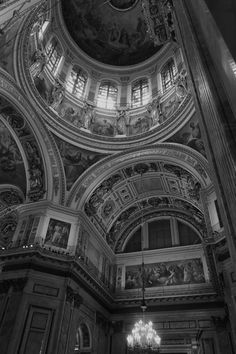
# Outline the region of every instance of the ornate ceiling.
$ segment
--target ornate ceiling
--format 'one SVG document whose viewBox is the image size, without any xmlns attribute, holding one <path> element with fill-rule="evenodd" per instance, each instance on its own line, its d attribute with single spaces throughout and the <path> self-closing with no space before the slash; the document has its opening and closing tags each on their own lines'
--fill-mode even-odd
<svg viewBox="0 0 236 354">
<path fill-rule="evenodd" d="M 51 96 L 57 84 L 65 88 L 70 68 L 75 63 L 84 68 L 83 63 L 72 48 L 72 41 L 66 44 L 62 29 L 58 25 L 62 19 L 51 16 L 48 29 L 42 42 L 46 49 L 46 42 L 55 34 L 64 48 L 62 64 L 55 77 L 47 68 L 35 78 L 30 71 L 32 55 L 35 50 L 33 44 L 32 25 L 38 22 L 31 21 L 33 17 L 38 20 L 38 11 L 28 17 L 22 27 L 22 34 L 15 43 L 14 69 L 12 73 L 25 96 L 9 82 L 0 82 L 0 90 L 4 98 L 7 91 L 16 105 L 10 104 L 7 99 L 1 100 L 0 145 L 0 156 L 3 168 L 0 177 L 0 183 L 6 185 L 0 191 L 0 205 L 4 210 L 8 204 L 16 206 L 33 202 L 42 203 L 42 210 L 46 215 L 45 206 L 54 212 L 46 216 L 57 222 L 64 212 L 65 218 L 71 213 L 73 235 L 76 248 L 79 232 L 86 231 L 86 243 L 99 240 L 98 244 L 115 257 L 113 253 L 121 253 L 126 241 L 132 233 L 142 222 L 165 217 L 174 217 L 185 221 L 193 227 L 203 239 L 206 235 L 205 208 L 201 195 L 212 187 L 212 183 L 190 85 L 185 91 L 181 96 L 177 82 L 161 97 L 159 107 L 162 112 L 163 121 L 153 124 L 143 124 L 150 121 L 150 113 L 148 107 L 142 107 L 131 113 L 129 124 L 129 134 L 117 132 L 117 112 L 112 113 L 95 110 L 94 115 L 95 125 L 89 130 L 84 126 L 85 106 L 66 91 L 61 101 L 51 103 Z M 147 36 L 140 1 L 70 0 L 62 0 L 63 16 L 70 34 L 81 50 L 93 58 L 87 64 L 90 104 L 95 104 L 98 84 L 103 78 L 114 79 L 124 92 L 140 74 L 141 62 L 146 61 L 142 73 L 153 85 L 150 90 L 152 99 L 156 98 L 161 85 L 160 70 L 170 57 L 174 57 L 180 73 L 185 70 L 183 60 L 176 44 L 170 43 L 162 48 L 154 46 Z M 17 215 L 12 215 L 11 220 L 13 227 L 6 235 L 13 233 L 17 223 Z M 46 89 L 41 92 L 35 83 L 40 80 L 44 82 Z M 104 118 L 110 125 L 109 129 L 105 129 L 101 122 Z M 42 235 L 46 236 L 45 218 L 42 224 Z M 5 220 L 0 225 L 0 232 L 5 226 Z M 4 167 L 10 176 L 7 181 Z M 133 65 L 129 73 L 127 65 Z M 23 110 L 16 109 L 18 103 Z M 96 64 L 96 59 L 104 64 Z M 94 255 L 99 252 L 94 247 Z M 100 65 L 101 71 L 94 66 Z M 152 63 L 149 67 L 148 57 Z M 118 66 L 109 68 L 110 64 Z M 123 123 L 124 130 L 128 125 Z M 65 221 L 69 226 L 70 219 Z"/>
<path fill-rule="evenodd" d="M 162 123 L 143 131 L 133 131 L 137 119 L 144 119 L 148 113 L 148 107 L 140 107 L 130 119 L 130 131 L 128 135 L 98 133 L 86 130 L 84 126 L 75 126 L 70 116 L 64 114 L 67 108 L 73 109 L 73 114 L 83 119 L 85 108 L 67 93 L 57 105 L 50 105 L 46 98 L 56 85 L 66 86 L 66 71 L 71 64 L 69 50 L 65 48 L 66 53 L 60 75 L 54 79 L 47 70 L 35 77 L 50 85 L 48 91 L 44 91 L 45 97 L 40 92 L 30 71 L 31 49 L 29 39 L 32 33 L 32 27 L 26 25 L 26 30 L 17 44 L 20 49 L 16 69 L 20 83 L 23 87 L 32 103 L 36 105 L 39 114 L 53 134 L 51 138 L 56 143 L 54 147 L 63 168 L 62 175 L 61 195 L 63 195 L 63 204 L 74 210 L 82 212 L 87 223 L 101 235 L 115 252 L 119 252 L 126 238 L 134 227 L 139 224 L 141 215 L 148 219 L 166 215 L 179 215 L 193 225 L 204 237 L 205 227 L 203 215 L 204 211 L 199 192 L 211 185 L 198 119 L 190 89 L 186 89 L 180 97 L 176 83 L 161 97 L 160 106 L 164 118 Z M 62 3 L 64 17 L 70 3 L 72 12 L 87 19 L 94 15 L 97 7 L 97 16 L 101 16 L 106 22 L 112 12 L 123 24 L 121 16 L 128 16 L 136 10 L 135 20 L 129 22 L 132 28 L 137 28 L 138 11 L 141 11 L 139 2 L 131 1 L 123 3 L 124 9 L 114 8 L 122 4 L 115 2 L 92 1 L 87 2 L 70 0 Z M 110 121 L 113 127 L 116 123 L 116 116 L 110 113 L 97 111 L 93 114 L 96 125 L 102 117 Z M 146 74 L 152 81 L 157 80 L 158 71 L 151 68 Z M 91 82 L 95 85 L 101 79 L 91 71 Z M 180 70 L 186 74 L 181 56 L 179 56 Z M 90 40 L 91 32 L 84 32 L 84 37 Z M 102 16 L 101 7 L 107 11 L 107 16 Z M 174 43 L 172 51 L 176 54 L 178 49 Z M 55 28 L 50 24 L 48 36 Z M 37 20 L 37 12 L 31 16 Z M 143 44 L 150 41 L 145 37 Z M 120 86 L 128 86 L 127 81 Z M 152 93 L 156 94 L 156 86 Z M 92 49 L 97 48 L 91 43 Z M 168 55 L 163 61 L 171 54 L 170 50 Z M 89 30 L 85 25 L 84 30 Z"/>
<path fill-rule="evenodd" d="M 86 53 L 93 58 L 106 64 L 121 66 L 133 65 L 144 61 L 156 53 L 162 46 L 154 46 L 147 33 L 147 28 L 144 20 L 144 16 L 142 10 L 141 1 L 134 0 L 118 1 L 113 0 L 109 1 L 103 0 L 64 0 L 62 3 L 63 15 L 67 28 L 77 45 Z"/>
<path fill-rule="evenodd" d="M 191 148 L 173 144 L 160 144 L 155 146 L 119 154 L 101 160 L 92 166 L 76 181 L 71 189 L 67 200 L 68 206 L 84 211 L 90 222 L 95 228 L 106 240 L 109 245 L 115 252 L 119 252 L 127 237 L 134 228 L 141 223 L 142 216 L 148 219 L 169 215 L 170 216 L 177 215 L 193 225 L 204 238 L 205 232 L 204 212 L 200 194 L 201 190 L 208 188 L 211 184 L 207 165 L 204 158 L 198 153 L 192 152 Z"/>
</svg>

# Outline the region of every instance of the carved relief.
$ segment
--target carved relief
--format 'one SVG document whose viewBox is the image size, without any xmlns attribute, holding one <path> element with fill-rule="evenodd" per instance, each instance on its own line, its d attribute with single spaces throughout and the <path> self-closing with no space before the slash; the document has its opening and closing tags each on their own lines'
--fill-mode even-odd
<svg viewBox="0 0 236 354">
<path fill-rule="evenodd" d="M 106 193 L 110 192 L 114 185 L 121 181 L 123 178 L 121 174 L 117 173 L 102 182 L 98 188 L 93 193 L 89 200 L 85 205 L 84 209 L 86 214 L 89 216 L 96 214 L 97 210 L 98 207 L 104 202 L 103 198 Z"/>
<path fill-rule="evenodd" d="M 15 211 L 8 213 L 0 218 L 0 246 L 6 248 L 10 246 L 12 242 L 12 239 L 14 235 L 14 231 L 15 232 L 18 220 L 18 217 Z"/>
</svg>

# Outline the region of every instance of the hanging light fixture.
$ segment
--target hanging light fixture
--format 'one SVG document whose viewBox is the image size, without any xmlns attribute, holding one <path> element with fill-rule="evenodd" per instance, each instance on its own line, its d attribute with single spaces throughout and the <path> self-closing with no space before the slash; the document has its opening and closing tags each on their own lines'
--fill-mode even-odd
<svg viewBox="0 0 236 354">
<path fill-rule="evenodd" d="M 128 351 L 137 353 L 138 354 L 154 353 L 158 353 L 160 349 L 161 338 L 153 328 L 153 324 L 150 320 L 148 323 L 145 323 L 145 313 L 147 306 L 145 300 L 145 269 L 144 265 L 143 242 L 143 216 L 142 214 L 141 225 L 141 241 L 142 263 L 141 273 L 142 285 L 142 299 L 141 303 L 142 317 L 138 322 L 136 322 L 132 331 L 127 337 L 127 341 Z M 142 172 L 141 174 L 141 190 L 142 188 Z"/>
</svg>

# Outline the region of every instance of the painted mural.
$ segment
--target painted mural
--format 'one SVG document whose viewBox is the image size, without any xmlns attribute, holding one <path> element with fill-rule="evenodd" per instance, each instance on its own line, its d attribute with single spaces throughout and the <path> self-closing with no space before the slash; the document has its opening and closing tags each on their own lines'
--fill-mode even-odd
<svg viewBox="0 0 236 354">
<path fill-rule="evenodd" d="M 118 1 L 90 0 L 64 0 L 62 3 L 63 14 L 66 25 L 73 39 L 84 52 L 97 60 L 107 64 L 123 66 L 136 64 L 147 59 L 156 53 L 162 46 L 154 46 L 147 33 L 146 25 L 142 11 L 141 2 L 137 2 L 135 7 L 135 1 Z"/>
<path fill-rule="evenodd" d="M 171 285 L 178 286 L 176 285 L 193 284 L 203 283 L 206 281 L 205 279 L 202 262 L 200 258 L 198 259 L 194 259 L 182 260 L 166 262 L 158 263 L 146 264 L 144 268 L 144 275 L 142 272 L 141 265 L 131 266 L 126 267 L 125 284 L 125 289 L 137 289 L 142 287 L 142 276 L 144 279 L 146 288 L 151 287 L 169 286 Z"/>
<path fill-rule="evenodd" d="M 54 219 L 51 218 L 49 222 L 45 240 L 45 244 L 54 246 L 66 249 L 67 247 L 71 224 L 69 223 Z"/>
<path fill-rule="evenodd" d="M 17 31 L 19 27 L 19 19 L 16 19 L 17 15 L 17 13 L 14 20 L 15 21 L 9 21 L 5 22 L 3 28 L 5 29 L 1 31 L 0 40 L 0 53 L 1 51 L 0 59 L 0 65 L 1 67 L 12 75 L 14 71 L 13 66 L 13 59 L 14 47 L 15 39 L 17 35 Z M 1 0 L 0 3 L 1 5 Z"/>
<path fill-rule="evenodd" d="M 21 154 L 17 145 L 11 134 L 6 126 L 0 120 L 0 184 L 10 184 L 19 187 L 25 194 L 26 188 L 26 177 L 24 165 Z"/>
<path fill-rule="evenodd" d="M 19 140 L 23 150 L 28 164 L 29 186 L 29 190 L 27 194 L 30 200 L 36 201 L 43 197 L 45 192 L 44 185 L 44 174 L 43 163 L 38 145 L 32 132 L 28 124 L 22 115 L 7 100 L 0 98 L 0 110 L 2 118 L 9 124 Z M 26 174 L 24 168 L 23 161 L 20 155 L 17 145 L 14 146 L 11 134 L 6 129 L 4 123 L 1 123 L 1 127 L 2 131 L 1 136 L 1 166 L 0 183 L 9 183 L 18 186 L 25 194 L 26 188 Z M 6 182 L 2 182 L 5 178 Z"/>
<path fill-rule="evenodd" d="M 58 146 L 63 162 L 66 179 L 67 190 L 69 190 L 77 179 L 87 168 L 91 166 L 105 156 L 101 154 L 87 151 L 88 150 L 81 149 L 62 140 L 56 137 L 55 138 L 56 142 Z"/>
<path fill-rule="evenodd" d="M 177 133 L 172 137 L 168 140 L 171 142 L 178 143 L 189 146 L 200 153 L 205 157 L 206 157 L 205 147 L 203 142 L 201 133 L 199 123 L 197 116 L 198 115 L 196 115 L 191 118 L 190 122 L 186 125 Z"/>
</svg>

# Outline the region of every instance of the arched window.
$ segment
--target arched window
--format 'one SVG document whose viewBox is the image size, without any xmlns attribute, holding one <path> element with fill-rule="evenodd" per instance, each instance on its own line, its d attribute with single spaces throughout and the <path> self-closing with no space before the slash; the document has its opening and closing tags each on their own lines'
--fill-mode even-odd
<svg viewBox="0 0 236 354">
<path fill-rule="evenodd" d="M 85 350 L 87 354 L 91 348 L 91 343 L 90 332 L 87 325 L 84 323 L 82 323 L 79 327 L 77 332 L 76 335 L 76 342 L 74 350 L 74 353 L 78 353 L 84 350 Z"/>
<path fill-rule="evenodd" d="M 118 89 L 116 85 L 113 83 L 109 81 L 107 81 L 101 83 L 98 91 L 97 102 L 97 106 L 103 108 L 111 109 L 115 109 L 116 107 L 118 93 Z"/>
<path fill-rule="evenodd" d="M 180 246 L 183 246 L 195 244 L 199 244 L 201 241 L 200 237 L 196 234 L 196 233 L 191 227 L 180 221 L 178 221 L 179 242 Z"/>
<path fill-rule="evenodd" d="M 172 247 L 171 229 L 170 224 L 170 220 L 164 219 L 162 220 L 157 220 L 153 221 L 148 224 L 148 235 L 149 249 L 156 249 Z"/>
<path fill-rule="evenodd" d="M 54 36 L 46 48 L 47 62 L 47 66 L 48 68 L 54 76 L 56 76 L 59 66 L 60 63 L 62 59 L 62 50 L 61 46 L 58 41 Z"/>
<path fill-rule="evenodd" d="M 170 59 L 163 67 L 161 71 L 161 75 L 163 91 L 165 91 L 173 85 L 176 78 L 177 72 L 177 70 L 173 59 Z"/>
<path fill-rule="evenodd" d="M 149 100 L 149 88 L 148 79 L 144 78 L 133 83 L 132 87 L 131 96 L 132 107 L 138 107 L 147 104 Z"/>
<path fill-rule="evenodd" d="M 192 226 L 186 223 L 176 219 L 177 223 L 177 230 L 173 223 L 171 228 L 171 218 L 164 218 L 162 219 L 152 220 L 147 222 L 147 228 L 143 226 L 143 234 L 140 227 L 133 232 L 124 246 L 123 251 L 125 253 L 137 252 L 142 250 L 142 241 L 145 245 L 145 249 L 151 250 L 169 248 L 179 246 L 188 246 L 202 243 L 200 237 Z"/>
<path fill-rule="evenodd" d="M 87 81 L 87 75 L 79 66 L 75 65 L 74 65 L 69 76 L 67 83 L 67 88 L 69 92 L 78 97 L 83 97 L 85 92 L 85 89 Z"/>
<path fill-rule="evenodd" d="M 126 245 L 125 246 L 124 253 L 134 252 L 141 251 L 141 228 L 139 228 L 132 236 L 128 241 Z"/>
</svg>

